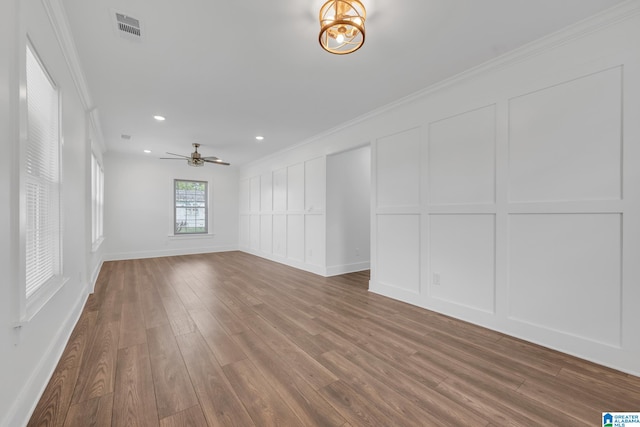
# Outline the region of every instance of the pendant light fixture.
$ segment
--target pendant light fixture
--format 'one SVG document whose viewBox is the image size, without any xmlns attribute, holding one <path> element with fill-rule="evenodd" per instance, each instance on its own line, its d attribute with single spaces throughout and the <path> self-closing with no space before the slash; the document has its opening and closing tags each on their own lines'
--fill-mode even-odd
<svg viewBox="0 0 640 427">
<path fill-rule="evenodd" d="M 323 49 L 334 54 L 348 54 L 357 50 L 363 45 L 365 38 L 365 30 L 364 26 L 366 18 L 366 11 L 360 0 L 329 0 L 322 7 L 319 14 L 320 26 L 319 42 Z"/>
</svg>

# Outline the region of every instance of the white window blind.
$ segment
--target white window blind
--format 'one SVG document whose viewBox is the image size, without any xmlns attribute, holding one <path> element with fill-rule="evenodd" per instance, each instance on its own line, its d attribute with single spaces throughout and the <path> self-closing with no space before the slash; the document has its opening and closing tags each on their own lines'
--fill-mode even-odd
<svg viewBox="0 0 640 427">
<path fill-rule="evenodd" d="M 61 274 L 61 235 L 60 202 L 60 107 L 58 91 L 31 48 L 27 45 L 26 60 L 27 105 L 27 135 L 25 155 L 25 169 L 24 173 L 26 201 L 26 239 L 25 243 L 26 253 L 26 294 L 27 302 L 42 288 Z"/>
<path fill-rule="evenodd" d="M 95 248 L 103 238 L 104 197 L 104 172 L 96 156 L 92 153 L 91 159 L 92 181 L 91 185 L 92 193 L 92 244 Z"/>
</svg>

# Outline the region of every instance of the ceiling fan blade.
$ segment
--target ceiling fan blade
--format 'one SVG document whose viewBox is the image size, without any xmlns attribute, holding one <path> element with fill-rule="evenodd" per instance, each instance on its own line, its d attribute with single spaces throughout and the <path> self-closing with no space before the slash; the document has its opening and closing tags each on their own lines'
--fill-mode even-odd
<svg viewBox="0 0 640 427">
<path fill-rule="evenodd" d="M 188 159 L 192 157 L 188 156 L 186 156 L 178 154 L 167 152 L 167 154 L 176 156 L 186 158 Z"/>
<path fill-rule="evenodd" d="M 230 165 L 230 163 L 224 162 L 219 159 L 217 160 L 213 160 L 203 159 L 205 162 L 222 165 Z"/>
<path fill-rule="evenodd" d="M 180 158 L 174 157 L 176 158 L 158 158 L 161 159 L 176 160 L 180 160 L 182 161 L 186 159 L 184 158 Z M 185 158 L 188 159 L 190 158 Z"/>
<path fill-rule="evenodd" d="M 213 156 L 209 156 L 205 157 L 201 157 L 202 159 L 207 160 L 212 160 L 217 161 L 215 160 L 220 160 L 220 158 Z"/>
</svg>

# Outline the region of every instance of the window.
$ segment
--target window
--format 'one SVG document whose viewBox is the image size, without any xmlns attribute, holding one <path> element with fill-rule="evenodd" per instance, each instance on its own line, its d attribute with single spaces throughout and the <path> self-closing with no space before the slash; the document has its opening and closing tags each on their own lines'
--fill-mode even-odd
<svg viewBox="0 0 640 427">
<path fill-rule="evenodd" d="M 91 159 L 91 183 L 92 205 L 92 249 L 95 251 L 103 239 L 104 195 L 104 173 L 102 167 L 95 155 L 92 152 Z"/>
<path fill-rule="evenodd" d="M 35 54 L 33 48 L 27 45 L 26 52 L 26 77 L 27 137 L 24 141 L 24 162 L 22 177 L 25 197 L 23 217 L 25 221 L 24 247 L 25 251 L 25 297 L 27 312 L 32 312 L 35 302 L 46 298 L 49 290 L 61 282 L 61 247 L 60 164 L 61 160 L 60 113 L 59 91 Z"/>
<path fill-rule="evenodd" d="M 178 180 L 177 178 L 174 182 L 174 234 L 204 234 L 208 233 L 208 183 L 204 181 Z"/>
</svg>

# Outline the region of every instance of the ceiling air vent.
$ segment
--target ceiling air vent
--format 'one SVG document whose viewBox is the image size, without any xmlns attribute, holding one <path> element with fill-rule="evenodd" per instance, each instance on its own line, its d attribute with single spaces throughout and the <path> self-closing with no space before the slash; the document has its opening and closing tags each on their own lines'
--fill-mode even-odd
<svg viewBox="0 0 640 427">
<path fill-rule="evenodd" d="M 137 41 L 141 40 L 142 34 L 140 21 L 137 19 L 122 13 L 115 12 L 115 21 L 117 33 L 121 36 L 127 39 Z"/>
</svg>

